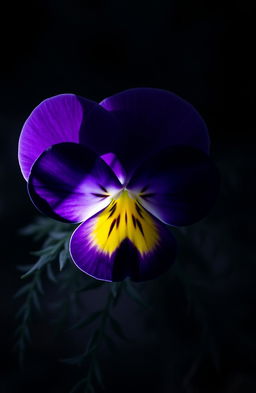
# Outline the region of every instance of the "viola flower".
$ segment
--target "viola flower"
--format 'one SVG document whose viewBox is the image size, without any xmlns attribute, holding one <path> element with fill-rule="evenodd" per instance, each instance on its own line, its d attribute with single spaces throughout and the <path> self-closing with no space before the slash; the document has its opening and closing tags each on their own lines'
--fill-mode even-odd
<svg viewBox="0 0 256 393">
<path fill-rule="evenodd" d="M 218 190 L 218 171 L 209 158 L 209 138 L 206 125 L 192 105 L 172 93 L 163 90 L 146 88 L 129 89 L 108 98 L 99 103 L 71 94 L 59 95 L 45 100 L 31 113 L 24 125 L 19 142 L 19 162 L 24 177 L 28 183 L 28 191 L 33 204 L 44 214 L 58 220 L 71 223 L 81 223 L 74 232 L 70 241 L 70 253 L 77 267 L 94 278 L 107 281 L 119 281 L 128 276 L 135 281 L 151 279 L 166 271 L 173 262 L 176 254 L 176 242 L 168 226 L 182 226 L 192 224 L 205 216 L 214 203 Z"/>
</svg>

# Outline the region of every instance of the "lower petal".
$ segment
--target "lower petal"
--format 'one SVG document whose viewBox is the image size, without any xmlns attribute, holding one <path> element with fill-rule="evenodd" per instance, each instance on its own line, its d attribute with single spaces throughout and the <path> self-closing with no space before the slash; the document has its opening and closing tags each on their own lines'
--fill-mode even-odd
<svg viewBox="0 0 256 393">
<path fill-rule="evenodd" d="M 127 236 L 124 235 L 125 225 L 129 225 L 130 216 L 123 215 L 118 222 L 113 218 L 114 214 L 109 221 L 104 220 L 104 212 L 91 218 L 79 226 L 74 233 L 71 239 L 70 246 L 70 252 L 74 262 L 80 270 L 97 279 L 107 281 L 120 281 L 128 277 L 135 281 L 142 281 L 152 279 L 158 276 L 166 271 L 174 261 L 176 253 L 176 243 L 174 238 L 170 232 L 169 228 L 157 220 L 150 216 L 152 228 L 146 227 L 142 220 L 142 228 L 134 215 L 137 225 L 132 222 Z M 106 214 L 111 214 L 111 205 L 106 209 Z"/>
</svg>

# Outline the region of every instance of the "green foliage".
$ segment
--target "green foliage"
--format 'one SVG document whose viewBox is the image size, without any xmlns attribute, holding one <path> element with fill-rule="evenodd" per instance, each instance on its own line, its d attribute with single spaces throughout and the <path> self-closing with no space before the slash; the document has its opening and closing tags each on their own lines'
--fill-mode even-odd
<svg viewBox="0 0 256 393">
<path fill-rule="evenodd" d="M 100 311 L 93 312 L 92 314 L 81 320 L 71 327 L 70 329 L 80 328 L 97 322 L 97 327 L 93 331 L 91 336 L 83 352 L 77 356 L 71 358 L 63 359 L 64 362 L 74 365 L 84 366 L 87 376 L 77 383 L 71 391 L 70 393 L 76 392 L 83 388 L 84 393 L 94 391 L 94 385 L 98 386 L 102 388 L 104 387 L 101 370 L 97 356 L 98 352 L 104 343 L 108 346 L 112 344 L 112 339 L 106 334 L 106 330 L 109 324 L 112 327 L 114 334 L 120 337 L 125 338 L 122 328 L 118 321 L 111 315 L 111 312 L 121 294 L 122 290 L 121 289 L 124 283 L 114 283 L 109 285 L 109 291 L 105 305 Z M 90 289 L 96 289 L 92 285 Z M 112 345 L 112 350 L 114 346 Z"/>
<path fill-rule="evenodd" d="M 45 274 L 47 279 L 52 282 L 57 282 L 53 269 L 51 265 L 56 261 L 62 251 L 65 251 L 65 257 L 63 253 L 61 263 L 63 268 L 69 256 L 66 250 L 66 245 L 72 232 L 70 230 L 70 225 L 66 226 L 55 222 L 46 218 L 37 218 L 34 223 L 22 229 L 19 233 L 24 236 L 30 236 L 36 241 L 41 241 L 42 245 L 41 249 L 30 253 L 34 256 L 38 257 L 37 261 L 32 265 L 18 266 L 18 269 L 24 273 L 21 277 L 24 281 L 23 285 L 16 293 L 14 297 L 22 302 L 16 315 L 18 326 L 16 330 L 16 342 L 15 347 L 18 353 L 19 361 L 23 365 L 25 351 L 30 341 L 30 326 L 33 315 L 41 311 L 41 299 L 44 294 L 42 283 L 43 274 Z"/>
<path fill-rule="evenodd" d="M 127 279 L 125 282 L 125 290 L 128 295 L 137 303 L 141 306 L 147 309 L 151 308 L 150 307 L 149 305 L 143 298 L 140 294 L 138 290 L 131 284 L 130 280 Z"/>
<path fill-rule="evenodd" d="M 41 271 L 37 270 L 30 281 L 18 290 L 15 295 L 15 299 L 23 297 L 24 301 L 16 315 L 18 322 L 18 326 L 15 333 L 16 339 L 16 344 L 15 346 L 18 353 L 19 361 L 20 365 L 23 365 L 24 359 L 24 355 L 26 347 L 30 340 L 30 323 L 32 315 L 36 311 L 41 312 L 40 297 L 43 293 L 43 290 L 41 280 Z"/>
<path fill-rule="evenodd" d="M 81 288 L 77 289 L 77 292 L 84 292 L 86 291 L 95 289 L 101 287 L 104 283 L 105 282 L 94 280 L 90 281 L 92 282 L 87 283 L 83 286 Z"/>
<path fill-rule="evenodd" d="M 90 314 L 90 315 L 82 319 L 68 329 L 71 330 L 81 328 L 86 326 L 90 324 L 96 320 L 96 319 L 100 317 L 101 313 L 101 311 L 97 311 Z"/>
<path fill-rule="evenodd" d="M 23 362 L 25 351 L 30 341 L 31 323 L 33 316 L 41 311 L 44 293 L 42 283 L 55 286 L 58 293 L 55 304 L 51 305 L 56 317 L 54 323 L 56 328 L 71 332 L 77 329 L 86 329 L 95 324 L 91 335 L 82 353 L 60 360 L 70 365 L 82 366 L 85 372 L 84 377 L 77 383 L 69 393 L 76 393 L 80 391 L 87 393 L 96 392 L 95 387 L 103 389 L 104 385 L 101 368 L 97 356 L 102 345 L 106 345 L 111 351 L 116 351 L 115 338 L 128 341 L 121 325 L 113 315 L 113 310 L 120 300 L 121 296 L 124 291 L 141 306 L 148 308 L 149 307 L 136 289 L 129 280 L 119 283 L 107 283 L 93 279 L 87 275 L 83 274 L 70 263 L 69 244 L 70 237 L 74 229 L 74 225 L 63 224 L 47 218 L 37 218 L 35 222 L 20 231 L 22 236 L 31 236 L 33 240 L 41 243 L 40 249 L 30 253 L 39 259 L 32 265 L 19 266 L 18 269 L 22 271 L 22 286 L 15 295 L 15 299 L 22 302 L 16 315 L 18 323 L 16 334 L 16 348 L 18 352 L 20 363 Z M 102 309 L 90 313 L 83 318 L 76 318 L 75 310 L 79 308 L 80 297 L 86 295 L 88 291 L 93 291 L 103 286 L 108 286 L 108 293 L 106 302 Z M 106 333 L 107 329 L 111 330 L 111 335 Z"/>
</svg>

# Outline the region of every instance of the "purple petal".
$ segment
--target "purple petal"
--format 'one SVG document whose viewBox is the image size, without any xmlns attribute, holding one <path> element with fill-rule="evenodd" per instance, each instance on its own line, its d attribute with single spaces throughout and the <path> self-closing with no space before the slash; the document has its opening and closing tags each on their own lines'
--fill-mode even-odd
<svg viewBox="0 0 256 393">
<path fill-rule="evenodd" d="M 126 238 L 121 242 L 114 252 L 110 254 L 99 248 L 92 239 L 92 234 L 99 215 L 96 215 L 80 225 L 73 234 L 70 243 L 70 252 L 73 260 L 78 268 L 87 274 L 97 279 L 107 281 L 120 281 L 128 277 L 135 281 L 142 281 L 152 279 L 158 276 L 166 271 L 174 261 L 176 253 L 176 243 L 174 238 L 167 227 L 154 218 L 154 225 L 156 226 L 159 237 L 157 246 L 149 252 L 141 254 L 132 241 Z M 109 225 L 110 231 L 113 226 L 110 220 Z"/>
<path fill-rule="evenodd" d="M 124 183 L 126 178 L 126 174 L 125 171 L 120 162 L 114 153 L 107 153 L 103 155 L 101 155 L 101 158 L 105 161 L 107 165 L 109 165 L 119 180 L 122 185 Z"/>
<path fill-rule="evenodd" d="M 27 181 L 32 165 L 44 150 L 55 144 L 65 142 L 73 142 L 78 143 L 81 126 L 84 128 L 85 119 L 94 108 L 98 106 L 95 102 L 86 99 L 72 94 L 63 94 L 45 100 L 36 107 L 26 121 L 24 125 L 20 136 L 18 153 L 20 166 L 24 177 Z"/>
<path fill-rule="evenodd" d="M 112 198 L 112 195 L 118 192 L 122 186 L 109 166 L 93 152 L 84 146 L 73 143 L 62 143 L 53 146 L 42 154 L 33 165 L 29 179 L 28 186 L 29 193 L 33 202 L 38 209 L 45 214 L 56 219 L 71 222 L 80 222 L 85 220 L 107 206 Z"/>
<path fill-rule="evenodd" d="M 127 169 L 135 166 L 145 158 L 165 147 L 176 145 L 187 145 L 198 149 L 208 153 L 209 149 L 209 138 L 206 125 L 199 114 L 192 105 L 174 94 L 164 90 L 149 88 L 138 88 L 124 91 L 102 101 L 100 105 L 112 114 L 120 124 L 119 127 L 114 127 L 106 135 L 99 136 L 100 128 L 94 136 L 95 142 L 97 138 L 104 142 L 107 151 L 114 151 L 117 156 L 121 158 L 123 163 Z"/>
<path fill-rule="evenodd" d="M 206 216 L 216 199 L 219 188 L 219 173 L 215 166 L 208 156 L 201 151 L 184 146 L 169 147 L 145 162 L 135 173 L 127 187 L 130 190 L 140 195 L 139 200 L 142 206 L 163 222 L 177 226 L 188 225 L 197 221 Z"/>
</svg>

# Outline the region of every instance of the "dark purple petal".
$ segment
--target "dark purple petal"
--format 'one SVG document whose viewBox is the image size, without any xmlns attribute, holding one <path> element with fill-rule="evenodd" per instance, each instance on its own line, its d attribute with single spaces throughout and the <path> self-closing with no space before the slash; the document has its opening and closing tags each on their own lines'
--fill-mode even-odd
<svg viewBox="0 0 256 393">
<path fill-rule="evenodd" d="M 81 126 L 84 128 L 86 123 L 85 119 L 94 108 L 99 106 L 94 102 L 72 94 L 63 94 L 45 100 L 36 107 L 26 121 L 22 130 L 19 142 L 19 151 L 18 153 L 20 166 L 26 181 L 29 175 L 30 170 L 34 162 L 44 150 L 55 144 L 65 142 L 73 142 L 78 143 Z"/>
<path fill-rule="evenodd" d="M 105 146 L 106 151 L 113 151 L 122 161 L 126 169 L 130 169 L 142 161 L 141 160 L 167 146 L 180 145 L 187 145 L 201 150 L 208 154 L 209 148 L 209 139 L 206 125 L 199 114 L 192 105 L 174 94 L 164 90 L 149 88 L 137 88 L 127 90 L 105 99 L 99 104 L 104 108 L 111 113 L 119 123 L 119 126 L 109 130 L 107 134 L 98 127 L 97 132 L 93 135 L 89 136 L 93 138 L 95 146 L 97 140 L 101 139 L 101 143 Z"/>
<path fill-rule="evenodd" d="M 176 253 L 176 242 L 168 227 L 156 220 L 154 221 L 157 226 L 159 232 L 160 238 L 158 246 L 152 251 L 142 256 L 132 242 L 126 238 L 120 245 L 115 252 L 110 255 L 101 251 L 93 244 L 90 236 L 97 217 L 96 215 L 79 226 L 73 234 L 70 243 L 70 252 L 73 260 L 78 268 L 87 274 L 97 279 L 107 281 L 120 281 L 128 277 L 135 281 L 142 281 L 155 278 L 168 270 L 170 266 L 174 261 Z"/>
<path fill-rule="evenodd" d="M 62 143 L 53 146 L 42 154 L 36 161 L 33 166 L 29 177 L 28 188 L 31 199 L 37 208 L 42 212 L 49 216 L 59 220 L 63 220 L 71 222 L 80 222 L 95 214 L 108 205 L 111 199 L 111 195 L 116 193 L 121 189 L 121 185 L 110 167 L 92 151 L 84 146 L 73 143 Z"/>
<path fill-rule="evenodd" d="M 135 173 L 127 187 L 130 190 L 140 195 L 139 200 L 145 209 L 165 223 L 177 226 L 188 225 L 197 221 L 206 216 L 216 199 L 219 188 L 219 173 L 215 166 L 209 157 L 201 151 L 185 146 L 169 147 L 145 162 Z"/>
<path fill-rule="evenodd" d="M 111 168 L 119 180 L 122 185 L 124 183 L 126 178 L 126 174 L 125 171 L 117 157 L 114 153 L 107 153 L 102 155 L 101 156 L 101 157 Z"/>
</svg>

